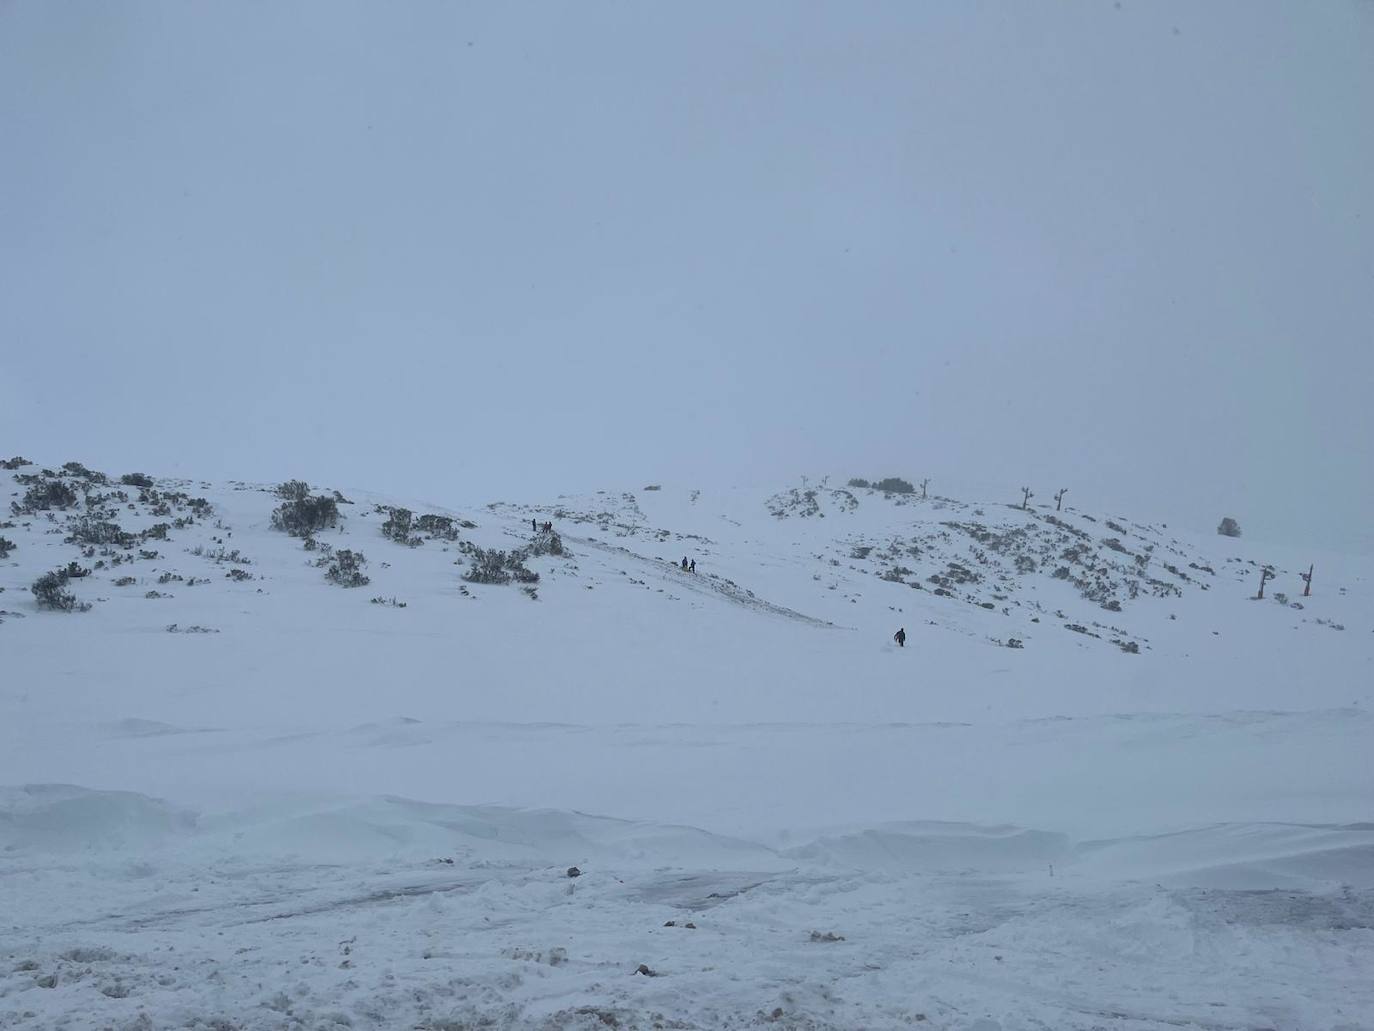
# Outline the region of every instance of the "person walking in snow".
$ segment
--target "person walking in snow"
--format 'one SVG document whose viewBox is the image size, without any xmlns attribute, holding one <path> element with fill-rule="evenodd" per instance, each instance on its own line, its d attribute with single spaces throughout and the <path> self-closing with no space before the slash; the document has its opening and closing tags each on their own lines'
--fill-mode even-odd
<svg viewBox="0 0 1374 1031">
<path fill-rule="evenodd" d="M 685 555 L 681 561 L 681 566 L 682 570 L 687 571 L 689 564 L 688 559 Z"/>
<path fill-rule="evenodd" d="M 899 646 L 900 647 L 904 647 L 906 636 L 904 628 L 900 628 L 894 635 L 894 639 Z"/>
<path fill-rule="evenodd" d="M 695 559 L 691 559 L 690 566 L 689 568 L 690 572 L 695 573 L 696 571 L 696 563 Z"/>
<path fill-rule="evenodd" d="M 537 520 L 532 518 L 531 522 L 532 524 L 532 531 L 536 533 L 538 532 L 538 525 Z"/>
</svg>

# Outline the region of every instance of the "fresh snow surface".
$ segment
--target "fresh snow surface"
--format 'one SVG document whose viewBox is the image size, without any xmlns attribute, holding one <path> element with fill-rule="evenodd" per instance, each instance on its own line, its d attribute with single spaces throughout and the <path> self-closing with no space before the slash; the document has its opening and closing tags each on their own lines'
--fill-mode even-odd
<svg viewBox="0 0 1374 1031">
<path fill-rule="evenodd" d="M 0 569 L 0 1028 L 581 1028 L 1346 1029 L 1374 1027 L 1374 566 L 1369 559 L 1300 553 L 1220 536 L 1198 538 L 1108 512 L 907 495 L 807 484 L 779 491 L 632 490 L 457 508 L 342 489 L 342 521 L 312 550 L 271 526 L 272 486 L 158 480 L 153 491 L 31 465 L 0 472 L 0 536 L 15 545 Z M 535 585 L 465 583 L 474 547 L 512 550 L 540 540 L 529 521 L 552 521 L 566 553 L 528 556 Z M 73 560 L 91 573 L 67 583 L 87 612 L 40 611 L 28 585 Z M 454 518 L 457 539 L 415 531 L 413 548 L 383 536 L 388 505 Z M 364 552 L 369 585 L 346 589 L 325 581 L 326 546 Z M 60 480 L 76 494 L 74 506 L 9 513 L 33 487 Z M 94 546 L 67 539 L 114 522 L 127 537 Z M 1314 593 L 1304 599 L 1298 573 L 1315 560 Z M 1254 601 L 1262 564 L 1277 573 Z"/>
</svg>

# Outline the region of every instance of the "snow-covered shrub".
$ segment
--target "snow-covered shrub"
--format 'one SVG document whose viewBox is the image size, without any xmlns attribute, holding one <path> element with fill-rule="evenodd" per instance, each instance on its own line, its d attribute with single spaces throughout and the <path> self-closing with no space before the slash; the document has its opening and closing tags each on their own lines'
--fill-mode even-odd
<svg viewBox="0 0 1374 1031">
<path fill-rule="evenodd" d="M 852 478 L 847 482 L 847 486 L 851 488 L 862 489 L 869 488 L 873 485 L 868 480 L 861 478 Z"/>
<path fill-rule="evenodd" d="M 456 540 L 458 536 L 455 520 L 451 517 L 434 514 L 426 514 L 418 517 L 415 524 L 417 530 L 421 533 L 436 538 L 447 540 Z M 469 529 L 473 526 L 469 523 L 464 523 Z"/>
<path fill-rule="evenodd" d="M 130 547 L 135 539 L 133 535 L 126 532 L 115 523 L 103 520 L 87 515 L 71 521 L 69 525 L 70 533 L 64 542 L 98 546 Z"/>
<path fill-rule="evenodd" d="M 78 499 L 76 493 L 60 479 L 40 478 L 30 486 L 21 502 L 14 502 L 10 505 L 15 515 L 31 514 L 45 510 L 64 510 L 77 504 Z"/>
<path fill-rule="evenodd" d="M 0 559 L 7 558 L 9 554 L 13 551 L 16 546 L 13 542 L 0 535 Z"/>
<path fill-rule="evenodd" d="M 79 603 L 74 594 L 65 589 L 71 576 L 70 567 L 46 573 L 31 584 L 31 591 L 34 595 L 39 608 L 57 611 L 87 611 L 91 607 L 89 603 Z M 86 570 L 80 574 L 85 575 Z"/>
<path fill-rule="evenodd" d="M 13 470 L 33 464 L 30 461 L 20 456 L 15 456 L 7 460 L 0 460 L 0 468 L 8 470 Z"/>
<path fill-rule="evenodd" d="M 366 585 L 371 581 L 360 569 L 367 563 L 363 553 L 341 548 L 334 553 L 326 573 L 326 579 L 340 586 L 352 588 Z"/>
<path fill-rule="evenodd" d="M 529 546 L 521 550 L 526 558 L 531 555 L 535 556 L 552 555 L 561 557 L 566 554 L 561 538 L 554 530 L 545 530 L 537 534 Z"/>
<path fill-rule="evenodd" d="M 333 498 L 321 495 L 309 496 L 308 487 L 301 481 L 289 481 L 278 488 L 278 494 L 286 500 L 272 512 L 272 526 L 297 537 L 308 537 L 320 529 L 336 526 L 339 517 L 338 502 Z"/>
<path fill-rule="evenodd" d="M 129 473 L 121 476 L 120 481 L 123 485 L 145 488 L 150 488 L 154 487 L 154 480 L 149 476 L 142 473 Z"/>
<path fill-rule="evenodd" d="M 504 551 L 483 549 L 474 546 L 469 553 L 470 565 L 463 577 L 467 582 L 487 584 L 509 584 L 513 576 L 506 568 L 508 557 Z"/>
<path fill-rule="evenodd" d="M 1217 533 L 1220 535 L 1237 538 L 1241 536 L 1241 530 L 1237 522 L 1234 518 L 1228 516 L 1222 519 L 1217 529 Z"/>
<path fill-rule="evenodd" d="M 411 532 L 413 520 L 413 513 L 408 509 L 401 507 L 392 507 L 387 509 L 388 519 L 383 524 L 381 529 L 384 536 L 396 542 L 409 547 L 419 547 L 423 541 L 417 536 L 412 536 Z"/>
<path fill-rule="evenodd" d="M 70 461 L 63 464 L 62 469 L 69 475 L 95 483 L 107 483 L 107 478 L 104 474 L 89 469 L 79 462 Z"/>
<path fill-rule="evenodd" d="M 887 477 L 872 484 L 873 488 L 890 493 L 910 494 L 916 492 L 913 484 L 899 477 Z"/>
<path fill-rule="evenodd" d="M 133 576 L 122 576 L 112 581 L 113 585 L 117 587 L 129 586 L 134 584 L 137 582 L 137 578 Z"/>
</svg>

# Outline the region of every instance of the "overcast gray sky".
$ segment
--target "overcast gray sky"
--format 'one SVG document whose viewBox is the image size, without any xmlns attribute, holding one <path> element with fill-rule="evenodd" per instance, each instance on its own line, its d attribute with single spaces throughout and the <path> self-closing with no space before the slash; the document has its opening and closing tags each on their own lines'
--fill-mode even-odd
<svg viewBox="0 0 1374 1031">
<path fill-rule="evenodd" d="M 216 478 L 302 478 L 464 502 L 661 482 L 685 485 L 784 484 L 802 473 L 924 476 L 1004 487 L 1071 488 L 1071 501 L 1204 527 L 1231 513 L 1252 536 L 1371 550 L 1374 538 L 1374 3 L 1319 3 L 307 3 L 101 3 L 0 1 L 0 452 Z"/>
</svg>

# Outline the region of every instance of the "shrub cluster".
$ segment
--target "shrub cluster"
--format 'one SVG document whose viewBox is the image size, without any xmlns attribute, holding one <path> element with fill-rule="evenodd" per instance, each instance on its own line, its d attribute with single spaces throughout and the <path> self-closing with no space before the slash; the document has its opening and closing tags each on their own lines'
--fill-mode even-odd
<svg viewBox="0 0 1374 1031">
<path fill-rule="evenodd" d="M 888 477 L 872 484 L 874 488 L 885 492 L 907 494 L 914 493 L 915 489 L 913 484 L 899 477 Z"/>
<path fill-rule="evenodd" d="M 464 549 L 470 559 L 470 565 L 463 577 L 467 582 L 502 585 L 514 581 L 523 584 L 533 584 L 539 581 L 540 575 L 523 565 L 532 552 L 529 548 L 516 549 L 509 552 L 494 549 L 488 550 L 469 544 Z"/>
<path fill-rule="evenodd" d="M 382 534 L 389 539 L 409 547 L 418 547 L 423 543 L 421 538 L 412 534 L 413 513 L 408 509 L 401 507 L 392 507 L 387 509 L 388 518 L 382 526 Z"/>
<path fill-rule="evenodd" d="M 89 570 L 83 570 L 73 562 L 66 568 L 47 573 L 35 580 L 31 586 L 31 591 L 34 595 L 39 608 L 57 611 L 88 611 L 92 606 L 88 603 L 80 603 L 66 587 L 71 578 L 88 575 Z"/>
<path fill-rule="evenodd" d="M 62 468 L 64 472 L 73 477 L 86 480 L 92 483 L 107 483 L 108 479 L 105 474 L 91 470 L 79 462 L 70 461 L 63 464 Z"/>
<path fill-rule="evenodd" d="M 7 460 L 0 460 L 0 468 L 8 470 L 13 470 L 33 464 L 30 461 L 20 456 L 15 456 Z"/>
<path fill-rule="evenodd" d="M 15 515 L 30 515 L 38 511 L 49 510 L 64 510 L 77 504 L 78 500 L 75 491 L 60 479 L 38 478 L 26 492 L 22 502 L 11 502 L 11 508 Z"/>
<path fill-rule="evenodd" d="M 341 549 L 333 553 L 331 561 L 326 573 L 326 579 L 340 586 L 352 588 L 367 585 L 371 579 L 363 574 L 361 568 L 367 563 L 363 553 L 345 549 Z"/>
<path fill-rule="evenodd" d="M 13 542 L 0 535 L 0 559 L 7 558 L 16 546 Z"/>
<path fill-rule="evenodd" d="M 155 485 L 153 479 L 148 475 L 141 473 L 128 473 L 121 476 L 120 481 L 124 485 L 133 486 L 143 488 L 151 488 Z"/>
<path fill-rule="evenodd" d="M 107 546 L 111 545 L 124 548 L 131 547 L 136 539 L 134 535 L 125 531 L 116 523 L 102 520 L 87 515 L 71 521 L 69 525 L 70 535 L 65 538 L 65 542 L 95 546 Z"/>
<path fill-rule="evenodd" d="M 415 523 L 416 529 L 421 533 L 431 537 L 452 541 L 457 539 L 458 533 L 454 518 L 435 514 L 425 514 L 418 517 Z M 469 529 L 474 524 L 464 523 Z"/>
<path fill-rule="evenodd" d="M 338 503 L 335 498 L 320 495 L 310 496 L 308 485 L 298 479 L 281 484 L 277 489 L 277 494 L 285 500 L 272 512 L 272 524 L 276 529 L 284 531 L 295 537 L 308 537 L 319 530 L 335 526 L 339 518 Z"/>
<path fill-rule="evenodd" d="M 505 552 L 493 549 L 482 549 L 474 546 L 469 553 L 470 566 L 463 576 L 464 580 L 473 583 L 502 585 L 510 583 L 513 575 L 506 568 L 508 557 Z"/>
</svg>

